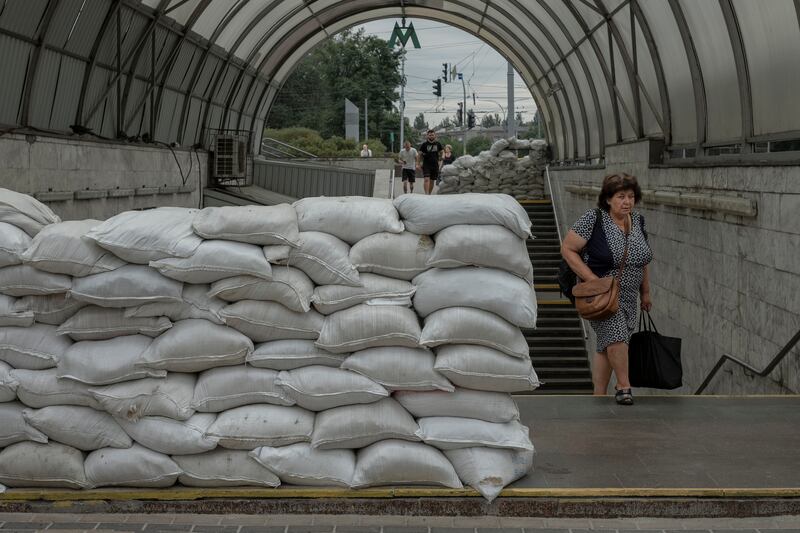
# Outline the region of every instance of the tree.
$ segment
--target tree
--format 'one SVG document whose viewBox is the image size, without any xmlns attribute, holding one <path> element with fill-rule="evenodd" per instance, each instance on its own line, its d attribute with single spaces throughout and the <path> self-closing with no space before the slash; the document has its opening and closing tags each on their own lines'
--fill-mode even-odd
<svg viewBox="0 0 800 533">
<path fill-rule="evenodd" d="M 422 132 L 428 130 L 428 125 L 422 112 L 421 112 L 414 118 L 413 128 L 418 132 Z"/>
<path fill-rule="evenodd" d="M 489 128 L 501 125 L 502 122 L 498 113 L 491 114 L 487 112 L 481 119 L 480 125 L 484 128 Z"/>
</svg>

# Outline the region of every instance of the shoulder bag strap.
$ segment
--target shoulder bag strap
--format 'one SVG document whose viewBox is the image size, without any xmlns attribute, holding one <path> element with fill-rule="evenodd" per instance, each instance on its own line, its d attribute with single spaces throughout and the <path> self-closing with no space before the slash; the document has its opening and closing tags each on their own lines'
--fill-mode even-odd
<svg viewBox="0 0 800 533">
<path fill-rule="evenodd" d="M 624 232 L 625 237 L 625 241 L 624 252 L 621 264 L 617 276 L 617 281 L 621 283 L 622 274 L 626 265 L 628 253 L 630 227 L 626 223 L 626 229 Z M 628 223 L 629 221 L 632 227 L 632 217 L 629 216 Z"/>
</svg>

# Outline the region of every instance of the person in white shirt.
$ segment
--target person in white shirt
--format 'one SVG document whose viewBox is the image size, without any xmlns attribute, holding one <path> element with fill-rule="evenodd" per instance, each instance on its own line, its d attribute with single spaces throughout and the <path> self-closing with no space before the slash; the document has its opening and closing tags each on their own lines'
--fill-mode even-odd
<svg viewBox="0 0 800 533">
<path fill-rule="evenodd" d="M 364 144 L 360 153 L 360 156 L 365 158 L 372 157 L 372 152 L 369 148 L 367 144 Z"/>
<path fill-rule="evenodd" d="M 416 175 L 416 164 L 418 153 L 416 149 L 412 147 L 410 141 L 405 141 L 404 148 L 400 151 L 398 160 L 402 165 L 402 180 L 404 193 L 413 193 L 413 191 Z"/>
</svg>

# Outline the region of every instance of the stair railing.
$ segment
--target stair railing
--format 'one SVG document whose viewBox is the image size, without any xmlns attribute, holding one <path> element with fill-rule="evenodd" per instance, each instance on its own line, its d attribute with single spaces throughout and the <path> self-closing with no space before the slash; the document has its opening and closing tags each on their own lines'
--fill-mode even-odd
<svg viewBox="0 0 800 533">
<path fill-rule="evenodd" d="M 710 383 L 724 363 L 729 360 L 737 364 L 753 374 L 763 377 L 769 375 L 772 371 L 785 357 L 800 340 L 800 330 L 799 330 L 780 351 L 775 356 L 769 364 L 762 370 L 758 370 L 748 363 L 734 356 L 726 354 L 722 355 L 698 389 L 696 390 L 695 395 L 700 395 Z"/>
</svg>

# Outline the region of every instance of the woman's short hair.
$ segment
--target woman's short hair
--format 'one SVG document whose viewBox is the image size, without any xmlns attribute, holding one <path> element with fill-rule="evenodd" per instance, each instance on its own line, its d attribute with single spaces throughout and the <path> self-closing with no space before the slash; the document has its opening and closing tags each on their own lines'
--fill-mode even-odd
<svg viewBox="0 0 800 533">
<path fill-rule="evenodd" d="M 642 197 L 642 193 L 636 177 L 625 173 L 618 173 L 609 175 L 604 178 L 598 198 L 598 207 L 606 211 L 610 211 L 610 207 L 608 200 L 614 196 L 617 192 L 630 190 L 634 192 L 635 203 L 639 203 Z"/>
<path fill-rule="evenodd" d="M 445 149 L 450 150 L 452 150 L 452 146 L 450 144 L 446 144 L 445 147 Z"/>
</svg>

